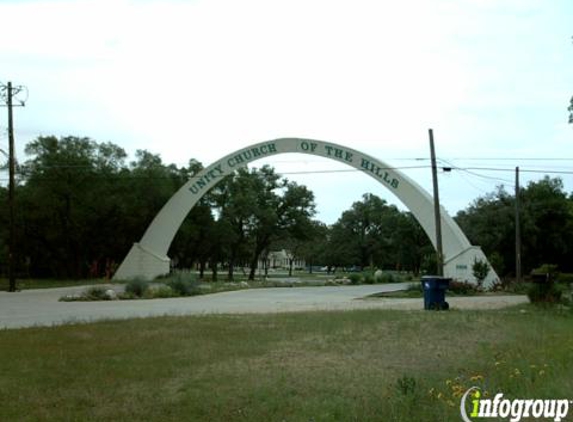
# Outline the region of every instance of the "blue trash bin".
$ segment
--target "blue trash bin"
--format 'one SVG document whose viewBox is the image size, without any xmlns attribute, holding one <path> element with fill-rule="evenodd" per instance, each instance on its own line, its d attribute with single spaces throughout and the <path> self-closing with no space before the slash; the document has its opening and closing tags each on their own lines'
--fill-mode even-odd
<svg viewBox="0 0 573 422">
<path fill-rule="evenodd" d="M 445 293 L 449 285 L 450 278 L 438 276 L 423 276 L 421 280 L 424 297 L 424 310 L 445 310 L 449 309 L 449 304 L 445 300 Z"/>
</svg>

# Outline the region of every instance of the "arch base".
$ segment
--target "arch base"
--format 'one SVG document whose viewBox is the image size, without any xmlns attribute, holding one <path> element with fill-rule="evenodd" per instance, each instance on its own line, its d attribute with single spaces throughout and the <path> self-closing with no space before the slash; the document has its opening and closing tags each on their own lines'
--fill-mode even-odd
<svg viewBox="0 0 573 422">
<path fill-rule="evenodd" d="M 114 275 L 112 280 L 131 280 L 137 278 L 141 278 L 147 280 L 152 280 L 159 276 L 170 273 L 170 260 L 167 256 L 163 257 L 153 253 L 146 249 L 139 243 L 134 243 L 128 254 Z"/>
<path fill-rule="evenodd" d="M 472 268 L 476 260 L 480 260 L 489 263 L 485 255 L 479 246 L 472 246 L 451 258 L 446 259 L 444 267 L 444 275 L 449 278 L 462 282 L 466 281 L 477 285 L 477 281 L 473 274 Z M 483 287 L 487 288 L 500 280 L 490 263 L 490 271 L 483 283 Z"/>
</svg>

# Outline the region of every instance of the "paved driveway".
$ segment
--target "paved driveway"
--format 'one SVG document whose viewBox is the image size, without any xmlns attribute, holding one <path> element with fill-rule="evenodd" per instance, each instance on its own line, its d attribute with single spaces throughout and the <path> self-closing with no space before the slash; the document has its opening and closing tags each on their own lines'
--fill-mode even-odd
<svg viewBox="0 0 573 422">
<path fill-rule="evenodd" d="M 361 299 L 373 293 L 403 289 L 409 283 L 399 284 L 348 286 L 307 287 L 250 289 L 183 298 L 119 301 L 81 302 L 58 302 L 59 298 L 67 294 L 79 293 L 87 287 L 80 287 L 28 290 L 16 293 L 0 292 L 0 328 L 18 328 L 36 326 L 48 326 L 73 322 L 85 322 L 98 320 L 169 315 L 194 315 L 218 313 L 260 313 L 317 310 L 363 309 L 370 308 L 399 309 L 422 309 L 422 299 Z M 523 296 L 495 296 L 497 297 L 455 298 L 448 298 L 449 306 L 463 308 L 487 308 L 500 307 L 527 302 L 527 298 Z"/>
</svg>

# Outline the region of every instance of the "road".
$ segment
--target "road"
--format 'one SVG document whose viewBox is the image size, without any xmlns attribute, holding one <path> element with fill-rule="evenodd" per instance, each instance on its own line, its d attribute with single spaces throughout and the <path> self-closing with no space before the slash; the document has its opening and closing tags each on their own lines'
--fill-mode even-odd
<svg viewBox="0 0 573 422">
<path fill-rule="evenodd" d="M 38 326 L 48 326 L 78 322 L 87 322 L 105 319 L 116 319 L 170 315 L 232 314 L 284 312 L 320 310 L 367 309 L 373 308 L 417 310 L 423 308 L 422 299 L 362 299 L 374 293 L 404 289 L 410 283 L 378 285 L 268 288 L 239 290 L 192 297 L 163 299 L 89 302 L 59 302 L 59 297 L 80 292 L 87 287 L 75 287 L 29 290 L 14 293 L 0 292 L 0 328 L 20 328 Z M 502 307 L 527 302 L 527 298 L 523 296 L 487 296 L 483 297 L 460 297 L 447 299 L 452 308 L 464 308 L 477 309 Z"/>
</svg>

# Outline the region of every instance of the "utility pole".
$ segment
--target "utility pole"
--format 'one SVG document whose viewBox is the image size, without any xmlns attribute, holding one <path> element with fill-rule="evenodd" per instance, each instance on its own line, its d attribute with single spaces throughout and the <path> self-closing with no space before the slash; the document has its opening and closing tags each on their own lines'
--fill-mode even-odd
<svg viewBox="0 0 573 422">
<path fill-rule="evenodd" d="M 8 195 L 9 217 L 9 250 L 8 255 L 9 275 L 9 292 L 16 292 L 15 261 L 15 198 L 15 152 L 14 141 L 13 118 L 13 97 L 21 91 L 24 87 L 13 87 L 11 82 L 8 82 L 7 85 L 0 85 L 2 97 L 5 97 L 5 104 L 8 109 L 8 127 L 9 149 L 9 188 Z M 22 101 L 17 105 L 24 106 L 24 102 Z"/>
<path fill-rule="evenodd" d="M 433 130 L 429 128 L 429 134 L 431 158 L 432 175 L 433 183 L 434 207 L 435 226 L 436 234 L 437 266 L 437 276 L 443 276 L 444 272 L 443 269 L 444 263 L 442 239 L 441 222 L 441 217 L 439 195 L 437 172 L 437 168 L 433 135 Z"/>
<path fill-rule="evenodd" d="M 519 167 L 516 167 L 515 170 L 515 244 L 516 250 L 515 254 L 516 264 L 516 282 L 519 283 L 521 282 L 521 244 L 520 221 L 520 194 L 519 171 Z"/>
</svg>

